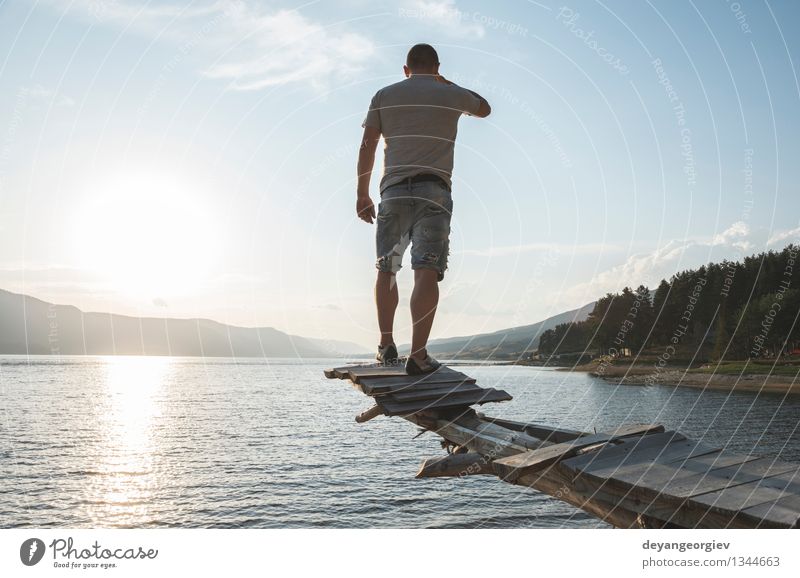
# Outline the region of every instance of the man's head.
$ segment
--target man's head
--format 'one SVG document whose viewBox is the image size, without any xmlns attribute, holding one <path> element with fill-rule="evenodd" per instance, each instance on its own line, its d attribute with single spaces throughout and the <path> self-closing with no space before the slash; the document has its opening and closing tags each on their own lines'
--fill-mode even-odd
<svg viewBox="0 0 800 578">
<path fill-rule="evenodd" d="M 413 74 L 438 74 L 439 64 L 438 55 L 435 49 L 428 44 L 416 44 L 408 51 L 406 64 L 403 66 L 404 72 L 407 77 Z"/>
</svg>

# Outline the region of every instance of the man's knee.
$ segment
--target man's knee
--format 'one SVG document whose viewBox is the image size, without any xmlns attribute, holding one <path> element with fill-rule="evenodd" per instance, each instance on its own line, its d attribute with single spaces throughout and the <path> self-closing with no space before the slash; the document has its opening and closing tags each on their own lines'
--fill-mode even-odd
<svg viewBox="0 0 800 578">
<path fill-rule="evenodd" d="M 442 274 L 438 268 L 434 266 L 426 267 L 428 266 L 417 266 L 414 270 L 415 283 L 419 282 L 426 283 L 435 283 L 441 280 Z"/>
</svg>

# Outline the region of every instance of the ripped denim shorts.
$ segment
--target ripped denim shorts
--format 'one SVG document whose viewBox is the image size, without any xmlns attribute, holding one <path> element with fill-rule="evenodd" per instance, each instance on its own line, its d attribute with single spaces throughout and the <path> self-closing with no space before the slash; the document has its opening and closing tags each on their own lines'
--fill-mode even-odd
<svg viewBox="0 0 800 578">
<path fill-rule="evenodd" d="M 379 271 L 397 273 L 401 267 L 404 252 L 410 243 L 412 269 L 435 269 L 438 273 L 438 281 L 442 280 L 446 269 L 449 252 L 450 223 L 453 206 L 451 194 L 445 184 L 434 181 L 424 181 L 413 183 L 405 182 L 387 187 L 382 192 L 377 214 L 376 244 L 377 256 L 376 266 Z"/>
</svg>

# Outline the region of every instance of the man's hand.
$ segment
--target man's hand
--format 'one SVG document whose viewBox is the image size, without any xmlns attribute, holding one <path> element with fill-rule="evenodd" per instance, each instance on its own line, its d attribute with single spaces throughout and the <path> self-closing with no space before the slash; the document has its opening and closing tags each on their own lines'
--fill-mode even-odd
<svg viewBox="0 0 800 578">
<path fill-rule="evenodd" d="M 371 198 L 368 196 L 358 196 L 356 210 L 357 208 L 357 216 L 364 221 L 370 224 L 372 224 L 376 216 L 374 205 Z"/>
<path fill-rule="evenodd" d="M 357 169 L 357 216 L 366 222 L 372 224 L 376 216 L 374 206 L 369 194 L 369 188 L 371 173 L 373 168 L 376 148 L 381 135 L 380 129 L 370 125 L 364 127 L 364 132 L 359 150 Z"/>
</svg>

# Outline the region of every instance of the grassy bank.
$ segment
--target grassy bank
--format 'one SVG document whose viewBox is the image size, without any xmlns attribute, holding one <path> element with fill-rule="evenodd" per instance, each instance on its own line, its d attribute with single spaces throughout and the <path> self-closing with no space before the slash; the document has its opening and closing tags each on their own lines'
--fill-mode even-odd
<svg viewBox="0 0 800 578">
<path fill-rule="evenodd" d="M 749 361 L 735 361 L 705 364 L 693 367 L 688 363 L 678 363 L 659 367 L 655 359 L 640 360 L 635 363 L 625 360 L 597 361 L 561 370 L 583 371 L 617 384 L 630 385 L 668 385 L 719 390 L 800 394 L 800 364 L 795 362 Z"/>
</svg>

